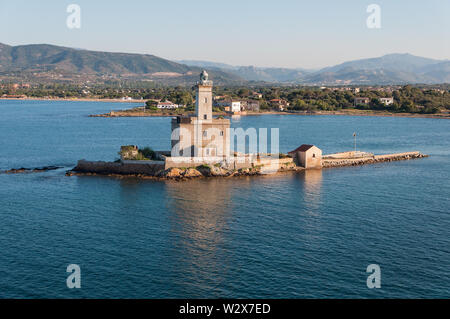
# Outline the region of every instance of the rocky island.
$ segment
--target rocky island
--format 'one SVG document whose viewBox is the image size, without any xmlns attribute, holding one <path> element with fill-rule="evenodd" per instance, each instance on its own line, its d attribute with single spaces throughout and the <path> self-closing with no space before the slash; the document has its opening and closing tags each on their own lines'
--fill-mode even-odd
<svg viewBox="0 0 450 319">
<path fill-rule="evenodd" d="M 206 177 L 228 177 L 273 174 L 285 171 L 299 171 L 307 169 L 321 169 L 325 168 L 371 164 L 382 162 L 405 160 L 427 157 L 419 152 L 413 152 L 383 155 L 375 155 L 370 153 L 353 151 L 327 155 L 323 156 L 321 149 L 314 145 L 304 144 L 287 154 L 280 153 L 277 149 L 279 142 L 272 140 L 272 144 L 277 144 L 275 151 L 269 152 L 234 152 L 231 143 L 236 138 L 245 144 L 247 132 L 242 129 L 231 128 L 229 120 L 221 116 L 213 118 L 212 105 L 212 82 L 208 78 L 207 72 L 203 71 L 196 86 L 196 114 L 180 115 L 172 118 L 171 125 L 172 132 L 171 137 L 172 151 L 154 151 L 150 148 L 139 149 L 136 145 L 122 146 L 120 153 L 120 160 L 113 162 L 91 162 L 84 160 L 79 161 L 76 167 L 67 173 L 67 175 L 88 175 L 133 176 L 143 178 L 168 179 L 186 179 Z M 257 144 L 258 139 L 254 138 L 253 144 Z M 268 145 L 258 145 L 264 149 Z"/>
</svg>

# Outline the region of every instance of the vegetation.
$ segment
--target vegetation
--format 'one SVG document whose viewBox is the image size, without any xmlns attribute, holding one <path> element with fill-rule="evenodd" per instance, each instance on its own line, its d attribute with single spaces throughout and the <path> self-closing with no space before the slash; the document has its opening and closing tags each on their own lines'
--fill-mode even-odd
<svg viewBox="0 0 450 319">
<path fill-rule="evenodd" d="M 295 86 L 276 86 L 228 87 L 214 87 L 214 96 L 225 96 L 236 99 L 250 99 L 259 101 L 261 112 L 268 111 L 280 111 L 277 107 L 269 102 L 273 99 L 282 99 L 288 103 L 284 109 L 289 112 L 310 111 L 335 111 L 345 109 L 377 110 L 382 111 L 432 114 L 437 112 L 450 110 L 450 84 L 416 86 L 361 87 L 359 93 L 354 93 L 351 88 L 326 88 Z M 28 87 L 13 87 L 11 83 L 4 83 L 0 88 L 0 95 L 24 95 L 37 98 L 53 97 L 62 98 L 83 98 L 116 99 L 129 97 L 146 101 L 145 108 L 152 112 L 162 112 L 156 108 L 158 101 L 168 100 L 180 105 L 187 106 L 179 110 L 166 110 L 176 114 L 195 111 L 195 88 L 180 87 L 165 87 L 159 86 L 154 83 L 139 82 L 111 82 L 105 85 L 47 84 L 32 85 Z M 354 106 L 354 97 L 367 97 L 371 101 L 366 105 Z M 378 100 L 382 97 L 393 97 L 395 102 L 387 106 Z M 215 106 L 213 111 L 218 112 L 223 109 Z M 261 93 L 262 97 L 252 94 L 255 92 Z"/>
<path fill-rule="evenodd" d="M 146 147 L 141 150 L 139 150 L 139 153 L 146 158 L 153 160 L 157 159 L 156 158 L 156 154 L 153 149 L 149 148 L 151 147 Z"/>
<path fill-rule="evenodd" d="M 137 150 L 135 146 L 122 146 L 120 152 L 118 153 L 123 159 L 128 160 L 146 161 L 147 160 L 157 160 L 157 156 L 155 151 L 149 147 L 146 147 L 142 149 L 138 149 Z"/>
<path fill-rule="evenodd" d="M 211 168 L 210 166 L 206 164 L 203 164 L 195 168 L 198 170 L 205 169 L 211 169 Z"/>
</svg>

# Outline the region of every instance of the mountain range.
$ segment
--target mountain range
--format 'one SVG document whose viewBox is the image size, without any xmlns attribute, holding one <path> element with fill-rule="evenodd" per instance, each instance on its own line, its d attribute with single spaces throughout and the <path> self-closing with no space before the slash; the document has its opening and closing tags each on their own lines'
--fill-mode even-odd
<svg viewBox="0 0 450 319">
<path fill-rule="evenodd" d="M 0 77 L 24 78 L 30 80 L 48 81 L 57 80 L 64 81 L 109 80 L 145 80 L 159 82 L 166 84 L 190 84 L 195 83 L 202 68 L 189 66 L 147 54 L 114 53 L 84 50 L 45 44 L 39 44 L 11 46 L 0 43 Z M 215 69 L 211 74 L 211 78 L 219 84 L 239 83 L 244 81 L 238 76 Z"/>
<path fill-rule="evenodd" d="M 381 57 L 357 60 L 347 62 L 337 65 L 317 70 L 280 68 L 269 68 L 249 66 L 233 66 L 225 64 L 203 61 L 190 61 L 188 60 L 178 61 L 187 65 L 222 70 L 234 74 L 243 78 L 248 81 L 286 82 L 309 85 L 357 85 L 364 84 L 371 85 L 421 83 L 431 84 L 436 83 L 450 83 L 450 60 L 438 60 L 416 56 L 409 54 L 389 54 Z"/>
<path fill-rule="evenodd" d="M 418 83 L 450 83 L 450 61 L 433 59 L 415 56 L 410 54 L 391 54 L 375 58 L 356 60 L 317 70 L 311 70 L 299 68 L 278 68 L 246 66 L 235 66 L 223 63 L 190 60 L 172 61 L 148 54 L 135 54 L 92 51 L 45 44 L 39 44 L 12 46 L 0 43 L 0 78 L 6 79 L 10 78 L 40 81 L 132 80 L 141 81 L 152 81 L 169 85 L 190 84 L 195 83 L 202 68 L 207 69 L 211 77 L 218 85 L 241 84 L 249 82 L 258 82 L 315 85 L 376 85 Z"/>
</svg>

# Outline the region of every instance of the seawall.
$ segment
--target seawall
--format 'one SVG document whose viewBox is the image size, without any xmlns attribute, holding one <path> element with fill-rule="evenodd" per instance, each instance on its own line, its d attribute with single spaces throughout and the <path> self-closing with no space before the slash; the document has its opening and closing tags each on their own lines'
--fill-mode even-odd
<svg viewBox="0 0 450 319">
<path fill-rule="evenodd" d="M 428 157 L 428 155 L 424 155 L 417 151 L 409 152 L 392 154 L 380 155 L 374 155 L 370 157 L 354 158 L 323 158 L 323 168 L 339 167 L 350 166 L 356 166 L 360 165 L 373 164 L 383 162 L 388 162 L 406 160 Z"/>
<path fill-rule="evenodd" d="M 69 176 L 71 172 L 76 173 L 86 174 L 109 175 L 139 175 L 156 176 L 158 172 L 164 170 L 164 162 L 148 163 L 137 163 L 103 162 L 99 161 L 97 162 L 93 162 L 82 160 L 80 160 L 77 165 L 72 171 L 68 172 Z"/>
</svg>

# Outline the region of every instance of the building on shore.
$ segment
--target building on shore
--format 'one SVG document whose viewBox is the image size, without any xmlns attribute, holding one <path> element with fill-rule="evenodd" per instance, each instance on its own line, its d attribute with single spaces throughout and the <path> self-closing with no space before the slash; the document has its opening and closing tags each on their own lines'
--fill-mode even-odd
<svg viewBox="0 0 450 319">
<path fill-rule="evenodd" d="M 379 98 L 379 100 L 382 104 L 387 105 L 385 106 L 392 105 L 394 102 L 394 98 L 392 97 L 388 97 L 390 98 Z"/>
<path fill-rule="evenodd" d="M 260 110 L 260 102 L 256 100 L 248 100 L 246 104 L 245 109 L 246 111 L 259 112 Z"/>
<path fill-rule="evenodd" d="M 208 79 L 208 73 L 204 70 L 200 76 L 200 81 L 196 86 L 196 116 L 179 116 L 172 119 L 172 157 L 192 157 L 225 158 L 229 156 L 230 148 L 228 135 L 230 126 L 230 120 L 221 118 L 213 118 L 212 113 L 212 108 L 213 98 L 212 94 L 213 82 Z"/>
<path fill-rule="evenodd" d="M 215 105 L 224 109 L 226 112 L 237 113 L 241 112 L 244 108 L 244 101 L 242 101 L 237 99 L 233 99 L 229 97 L 225 97 L 215 102 Z"/>
<path fill-rule="evenodd" d="M 294 160 L 294 163 L 299 166 L 303 167 L 306 169 L 316 168 L 318 169 L 322 168 L 322 150 L 317 147 L 313 145 L 307 145 L 305 144 L 292 151 L 288 153 Z"/>
<path fill-rule="evenodd" d="M 286 100 L 282 99 L 273 99 L 269 101 L 270 106 L 279 110 L 280 111 L 284 111 L 290 104 Z"/>
<path fill-rule="evenodd" d="M 367 97 L 355 97 L 354 101 L 354 105 L 356 106 L 361 105 L 368 105 L 370 101 L 371 100 Z"/>
<path fill-rule="evenodd" d="M 157 108 L 160 109 L 178 109 L 179 107 L 179 105 L 174 103 L 170 101 L 166 101 L 164 102 L 160 102 L 157 104 Z"/>
</svg>

